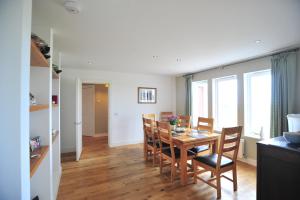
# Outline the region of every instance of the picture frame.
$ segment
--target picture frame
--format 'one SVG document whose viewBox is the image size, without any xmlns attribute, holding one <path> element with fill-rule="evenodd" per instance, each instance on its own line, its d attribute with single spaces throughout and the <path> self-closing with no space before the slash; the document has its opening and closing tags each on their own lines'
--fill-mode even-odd
<svg viewBox="0 0 300 200">
<path fill-rule="evenodd" d="M 143 87 L 138 87 L 138 103 L 141 104 L 156 104 L 157 102 L 157 88 Z"/>
</svg>

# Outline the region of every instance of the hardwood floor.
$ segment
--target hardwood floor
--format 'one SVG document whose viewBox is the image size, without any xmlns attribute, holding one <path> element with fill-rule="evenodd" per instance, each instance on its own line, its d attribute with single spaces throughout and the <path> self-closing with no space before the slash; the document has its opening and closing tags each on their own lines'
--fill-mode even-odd
<svg viewBox="0 0 300 200">
<path fill-rule="evenodd" d="M 143 156 L 143 148 L 141 144 L 124 146 L 115 148 L 109 148 L 107 144 L 107 137 L 103 138 L 85 137 L 83 141 L 84 143 L 82 158 L 79 162 L 71 161 L 62 163 L 63 171 L 58 197 L 59 200 L 99 199 L 100 200 L 112 199 L 121 200 L 137 200 L 178 199 L 187 199 L 191 200 L 195 199 L 204 200 L 216 199 L 216 190 L 205 184 L 199 181 L 196 185 L 192 183 L 191 177 L 187 186 L 180 186 L 179 175 L 173 184 L 170 183 L 170 173 L 168 169 L 164 170 L 164 175 L 160 176 L 159 171 L 159 167 L 152 167 L 152 162 L 145 162 Z M 238 163 L 238 191 L 234 193 L 232 183 L 226 179 L 222 179 L 222 199 L 247 200 L 256 199 L 256 173 L 255 168 L 243 163 Z M 208 172 L 207 177 L 210 177 Z"/>
</svg>

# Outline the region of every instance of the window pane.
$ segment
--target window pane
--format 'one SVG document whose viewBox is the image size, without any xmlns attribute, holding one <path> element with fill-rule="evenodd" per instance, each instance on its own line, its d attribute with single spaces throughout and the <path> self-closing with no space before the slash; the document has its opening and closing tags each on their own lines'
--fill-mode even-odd
<svg viewBox="0 0 300 200">
<path fill-rule="evenodd" d="M 192 92 L 193 96 L 192 103 L 192 112 L 193 126 L 196 126 L 197 124 L 198 117 L 208 117 L 208 93 L 207 89 L 208 85 L 207 81 L 202 81 L 198 82 L 193 82 L 192 85 Z"/>
<path fill-rule="evenodd" d="M 214 113 L 215 123 L 215 129 L 220 131 L 223 127 L 227 127 L 236 126 L 237 124 L 237 80 L 236 76 L 229 76 L 231 77 L 226 77 L 215 79 L 214 80 Z"/>
<path fill-rule="evenodd" d="M 270 126 L 271 92 L 271 73 L 269 69 L 265 71 L 261 71 L 244 74 L 245 90 L 245 134 L 249 136 L 255 136 L 264 138 L 268 138 L 270 134 Z"/>
</svg>

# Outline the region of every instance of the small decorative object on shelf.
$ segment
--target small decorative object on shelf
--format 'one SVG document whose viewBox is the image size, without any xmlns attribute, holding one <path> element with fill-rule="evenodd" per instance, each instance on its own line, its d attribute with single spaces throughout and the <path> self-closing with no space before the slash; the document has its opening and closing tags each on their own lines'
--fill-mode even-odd
<svg viewBox="0 0 300 200">
<path fill-rule="evenodd" d="M 62 72 L 62 70 L 60 70 L 58 66 L 54 64 L 52 64 L 53 68 L 54 71 L 58 74 Z"/>
<path fill-rule="evenodd" d="M 41 145 L 40 136 L 36 136 L 38 137 L 35 137 L 31 139 L 30 140 L 30 149 L 32 153 L 35 149 L 37 149 L 41 147 Z"/>
<path fill-rule="evenodd" d="M 35 96 L 31 93 L 29 94 L 30 98 L 30 105 L 36 105 L 37 104 Z"/>
<path fill-rule="evenodd" d="M 46 59 L 49 59 L 51 56 L 47 54 L 50 52 L 50 48 L 46 42 L 36 35 L 37 34 L 32 33 L 31 36 L 32 39 L 36 45 L 40 50 L 42 54 L 43 54 Z"/>
<path fill-rule="evenodd" d="M 174 130 L 176 129 L 176 126 L 178 122 L 178 117 L 175 115 L 173 115 L 168 118 L 171 126 L 171 129 Z"/>
<path fill-rule="evenodd" d="M 52 103 L 54 104 L 58 104 L 58 96 L 56 95 L 52 95 Z"/>
</svg>

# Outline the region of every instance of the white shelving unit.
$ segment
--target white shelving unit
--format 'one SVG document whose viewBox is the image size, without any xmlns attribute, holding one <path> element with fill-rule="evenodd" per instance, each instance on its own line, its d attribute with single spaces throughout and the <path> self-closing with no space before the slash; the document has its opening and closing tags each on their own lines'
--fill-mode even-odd
<svg viewBox="0 0 300 200">
<path fill-rule="evenodd" d="M 32 31 L 46 42 L 47 42 L 51 49 L 50 52 L 51 59 L 46 60 L 35 45 L 33 42 L 31 45 L 31 59 L 30 82 L 30 91 L 36 98 L 38 105 L 30 106 L 30 137 L 40 136 L 42 147 L 40 151 L 41 156 L 33 159 L 31 159 L 30 173 L 31 179 L 30 183 L 31 193 L 31 199 L 38 195 L 40 199 L 47 200 L 51 200 L 56 199 L 61 175 L 60 142 L 60 101 L 57 105 L 52 103 L 52 95 L 57 95 L 60 100 L 60 78 L 53 70 L 52 65 L 53 61 L 60 61 L 60 57 L 54 57 L 59 54 L 55 52 L 53 41 L 53 33 L 52 28 L 32 26 Z M 58 134 L 52 136 L 52 129 L 57 130 Z"/>
</svg>

